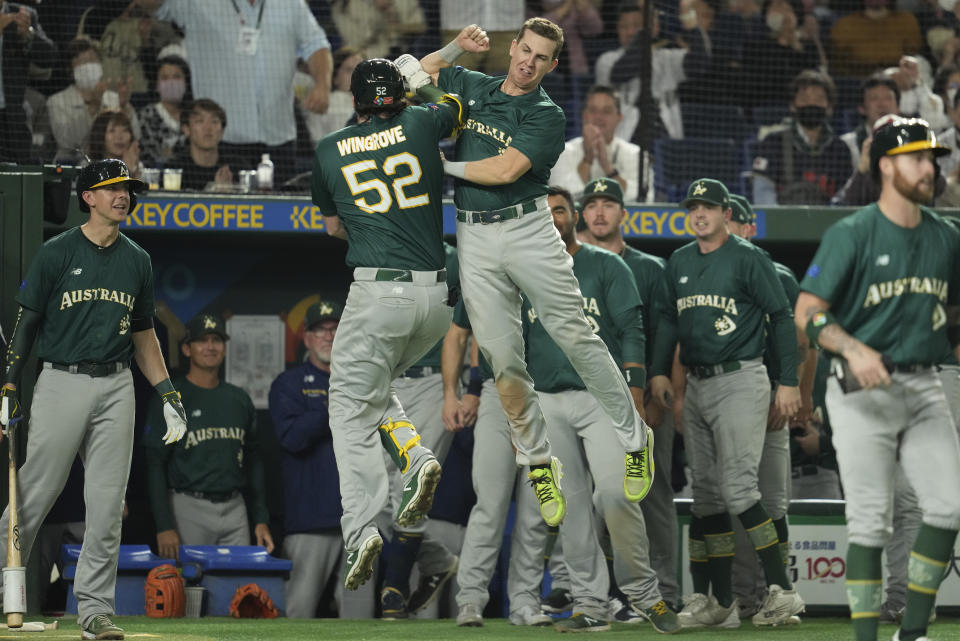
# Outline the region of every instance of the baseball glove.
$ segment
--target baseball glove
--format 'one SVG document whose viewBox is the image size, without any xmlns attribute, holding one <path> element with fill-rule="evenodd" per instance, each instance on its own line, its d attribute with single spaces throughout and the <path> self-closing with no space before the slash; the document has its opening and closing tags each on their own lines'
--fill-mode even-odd
<svg viewBox="0 0 960 641">
<path fill-rule="evenodd" d="M 250 583 L 237 588 L 229 608 L 230 615 L 237 618 L 275 618 L 279 617 L 279 611 L 270 596 L 257 583 Z"/>
<path fill-rule="evenodd" d="M 145 582 L 145 609 L 147 617 L 160 618 L 172 618 L 185 617 L 185 600 L 184 581 L 175 567 L 169 564 L 165 564 L 154 568 L 150 571 Z"/>
</svg>

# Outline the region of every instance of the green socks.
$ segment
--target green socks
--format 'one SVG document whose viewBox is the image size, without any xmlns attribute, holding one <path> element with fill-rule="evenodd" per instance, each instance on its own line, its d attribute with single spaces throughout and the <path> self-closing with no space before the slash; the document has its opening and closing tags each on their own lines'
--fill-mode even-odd
<svg viewBox="0 0 960 641">
<path fill-rule="evenodd" d="M 708 557 L 704 534 L 703 520 L 699 517 L 691 516 L 688 537 L 690 568 L 694 593 L 708 595 L 710 587 L 710 576 L 708 568 Z"/>
<path fill-rule="evenodd" d="M 856 641 L 877 641 L 882 592 L 882 567 L 881 562 L 882 548 L 861 546 L 850 542 L 847 555 L 846 578 L 846 586 L 852 621 Z"/>
<path fill-rule="evenodd" d="M 727 512 L 703 517 L 704 537 L 708 560 L 708 572 L 714 595 L 718 603 L 723 607 L 729 607 L 733 601 L 732 578 L 732 568 L 735 549 L 735 540 L 730 516 Z"/>
<path fill-rule="evenodd" d="M 908 574 L 909 579 L 905 613 L 901 626 L 900 635 L 901 641 L 914 641 L 920 637 L 925 636 L 931 610 L 934 606 L 936 594 L 948 565 L 957 531 L 938 528 L 925 524 L 921 524 L 914 547 L 910 554 Z"/>
<path fill-rule="evenodd" d="M 765 576 L 768 585 L 779 585 L 785 590 L 791 590 L 793 586 L 786 574 L 786 569 L 782 555 L 777 528 L 760 503 L 756 503 L 738 517 L 745 529 L 759 557 Z"/>
</svg>

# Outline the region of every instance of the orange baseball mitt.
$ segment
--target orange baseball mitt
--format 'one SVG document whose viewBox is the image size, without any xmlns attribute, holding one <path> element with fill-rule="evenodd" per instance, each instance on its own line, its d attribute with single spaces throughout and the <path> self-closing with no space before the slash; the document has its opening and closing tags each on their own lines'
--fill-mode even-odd
<svg viewBox="0 0 960 641">
<path fill-rule="evenodd" d="M 255 583 L 250 583 L 237 588 L 229 608 L 230 615 L 237 618 L 275 618 L 279 617 L 279 611 L 268 593 Z"/>
<path fill-rule="evenodd" d="M 185 600 L 184 581 L 175 567 L 169 564 L 165 564 L 154 568 L 150 571 L 145 582 L 145 609 L 147 617 L 160 618 L 168 618 L 185 617 Z"/>
</svg>

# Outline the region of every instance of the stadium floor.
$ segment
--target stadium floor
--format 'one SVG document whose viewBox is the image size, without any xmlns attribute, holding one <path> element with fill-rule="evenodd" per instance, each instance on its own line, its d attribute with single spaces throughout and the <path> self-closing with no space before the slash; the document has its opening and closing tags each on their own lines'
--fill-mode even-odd
<svg viewBox="0 0 960 641">
<path fill-rule="evenodd" d="M 457 628 L 452 620 L 410 621 L 388 622 L 378 620 L 358 621 L 331 619 L 301 620 L 240 620 L 227 618 L 177 619 L 151 619 L 144 617 L 115 617 L 114 621 L 125 629 L 127 640 L 162 641 L 285 641 L 289 640 L 358 641 L 432 641 L 451 640 L 504 641 L 557 638 L 558 633 L 549 628 L 518 628 L 501 619 L 487 620 L 482 628 Z M 778 641 L 846 641 L 853 638 L 849 620 L 836 618 L 808 618 L 799 626 L 759 629 L 746 622 L 737 630 L 684 630 L 677 635 L 701 641 L 773 640 Z M 79 628 L 72 619 L 62 619 L 59 630 L 44 632 L 17 632 L 0 630 L 0 640 L 15 639 L 80 639 Z M 602 633 L 602 639 L 662 638 L 647 624 L 636 625 L 614 624 L 611 631 Z M 929 630 L 931 641 L 960 641 L 960 620 L 941 618 Z M 880 627 L 879 641 L 888 641 L 896 630 L 891 624 Z"/>
</svg>

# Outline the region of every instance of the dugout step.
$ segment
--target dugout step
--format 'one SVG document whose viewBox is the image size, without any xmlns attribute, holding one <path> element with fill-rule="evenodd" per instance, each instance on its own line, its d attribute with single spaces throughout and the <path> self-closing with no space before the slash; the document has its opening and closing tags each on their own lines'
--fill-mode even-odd
<svg viewBox="0 0 960 641">
<path fill-rule="evenodd" d="M 270 556 L 263 546 L 210 546 L 180 545 L 180 562 L 186 567 L 192 565 L 199 569 L 199 581 L 187 581 L 194 585 L 199 585 L 207 589 L 207 602 L 205 614 L 209 616 L 229 616 L 229 607 L 236 589 L 248 583 L 257 583 L 273 600 L 281 615 L 285 615 L 285 603 L 284 584 L 292 567 L 291 561 Z"/>
<path fill-rule="evenodd" d="M 150 570 L 164 564 L 177 564 L 174 559 L 160 557 L 152 553 L 148 545 L 121 545 L 119 552 L 117 578 L 115 593 L 115 610 L 117 615 L 145 615 L 144 583 Z M 64 567 L 63 578 L 69 584 L 67 592 L 66 613 L 77 614 L 77 603 L 73 587 L 81 545 L 63 545 L 61 549 L 61 557 Z M 189 574 L 196 574 L 195 569 Z"/>
</svg>

